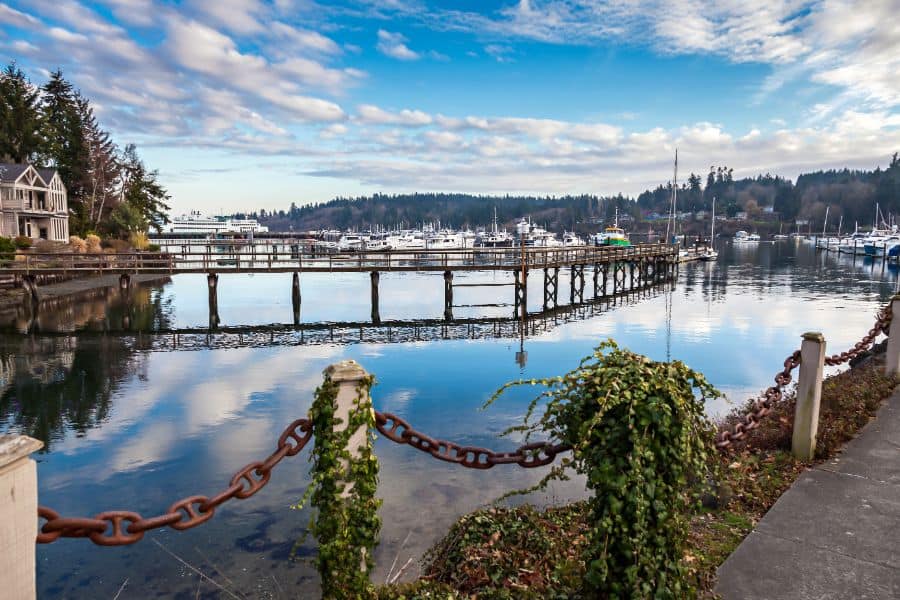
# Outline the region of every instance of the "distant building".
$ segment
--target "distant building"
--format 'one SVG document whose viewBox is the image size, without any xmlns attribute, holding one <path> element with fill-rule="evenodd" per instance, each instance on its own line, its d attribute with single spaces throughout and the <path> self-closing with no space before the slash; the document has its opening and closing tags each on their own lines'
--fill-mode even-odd
<svg viewBox="0 0 900 600">
<path fill-rule="evenodd" d="M 740 211 L 735 213 L 735 219 L 741 221 L 746 221 L 748 217 L 748 213 L 745 211 Z"/>
<path fill-rule="evenodd" d="M 774 205 L 769 205 L 771 206 L 766 206 L 762 207 L 763 214 L 764 213 L 766 213 L 770 214 L 774 213 Z"/>
<path fill-rule="evenodd" d="M 67 191 L 57 171 L 53 169 L 39 169 L 27 164 L 0 163 L 0 235 L 7 237 L 27 236 L 33 239 L 41 239 L 66 242 L 69 238 Z"/>
</svg>

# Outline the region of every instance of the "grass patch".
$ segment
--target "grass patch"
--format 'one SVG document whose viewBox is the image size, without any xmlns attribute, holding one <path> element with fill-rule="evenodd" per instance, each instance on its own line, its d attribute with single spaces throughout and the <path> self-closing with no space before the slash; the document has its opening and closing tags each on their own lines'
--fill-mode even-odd
<svg viewBox="0 0 900 600">
<path fill-rule="evenodd" d="M 541 510 L 526 505 L 515 508 L 487 508 L 463 516 L 423 558 L 422 579 L 412 583 L 378 587 L 378 599 L 543 599 L 582 598 L 579 588 L 585 565 L 579 560 L 589 525 L 587 504 L 579 502 Z M 809 465 L 793 458 L 790 453 L 795 397 L 790 393 L 735 452 L 715 456 L 719 477 L 717 487 L 704 502 L 705 507 L 692 515 L 684 561 L 702 597 L 712 597 L 718 568 L 780 496 Z M 817 461 L 831 458 L 872 419 L 885 398 L 891 394 L 899 380 L 883 375 L 883 364 L 872 359 L 865 364 L 827 379 L 824 383 L 816 452 Z M 730 424 L 745 413 L 744 405 L 723 420 Z"/>
</svg>

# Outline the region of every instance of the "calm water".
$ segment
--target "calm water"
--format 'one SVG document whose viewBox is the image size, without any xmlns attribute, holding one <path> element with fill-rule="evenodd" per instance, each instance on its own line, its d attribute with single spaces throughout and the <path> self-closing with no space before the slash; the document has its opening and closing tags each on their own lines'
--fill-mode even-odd
<svg viewBox="0 0 900 600">
<path fill-rule="evenodd" d="M 42 308 L 37 321 L 23 314 L 10 316 L 0 340 L 3 391 L 0 400 L 0 431 L 27 433 L 46 442 L 38 459 L 40 502 L 66 515 L 92 515 L 106 509 L 127 509 L 150 515 L 163 511 L 176 499 L 192 494 L 211 494 L 224 487 L 235 469 L 269 454 L 283 426 L 306 412 L 325 366 L 352 357 L 377 376 L 375 407 L 402 415 L 420 430 L 466 444 L 511 450 L 519 440 L 496 438 L 499 431 L 519 420 L 534 389 L 514 392 L 483 413 L 478 407 L 499 385 L 514 378 L 549 376 L 569 370 L 604 337 L 655 359 L 680 359 L 704 373 L 735 402 L 764 388 L 805 331 L 823 331 L 831 351 L 844 350 L 870 328 L 875 311 L 897 289 L 897 271 L 856 258 L 816 255 L 810 246 L 781 243 L 743 247 L 722 246 L 718 264 L 684 264 L 676 285 L 577 315 L 541 321 L 542 329 L 524 340 L 527 363 L 516 362 L 520 339 L 456 339 L 378 343 L 332 344 L 326 338 L 309 345 L 293 333 L 217 334 L 205 345 L 167 336 L 98 334 L 127 325 L 140 329 L 203 328 L 208 323 L 206 278 L 187 275 L 135 289 L 128 305 L 114 292 Z M 197 568 L 239 597 L 318 597 L 317 578 L 307 560 L 315 550 L 309 539 L 296 547 L 311 514 L 289 508 L 304 494 L 308 467 L 307 452 L 279 464 L 267 488 L 249 500 L 228 502 L 209 523 L 187 532 L 155 531 L 130 548 L 99 548 L 84 540 L 64 540 L 38 548 L 38 582 L 41 598 L 112 598 L 125 583 L 119 598 L 187 597 L 226 597 L 184 564 Z M 465 471 L 379 439 L 383 531 L 376 576 L 383 580 L 396 556 L 398 565 L 418 556 L 459 516 L 512 489 L 525 487 L 545 473 L 500 466 L 490 471 Z M 219 310 L 222 326 L 291 323 L 290 276 L 222 275 L 219 284 Z M 352 322 L 370 318 L 368 278 L 364 274 L 332 275 L 303 275 L 302 322 Z M 440 275 L 381 275 L 381 319 L 440 318 L 443 310 L 443 281 Z M 455 289 L 456 304 L 497 304 L 512 299 L 512 287 Z M 583 482 L 577 479 L 527 499 L 539 503 L 564 501 L 584 494 Z M 476 306 L 455 309 L 455 317 L 509 317 L 511 306 Z M 456 283 L 505 282 L 509 274 L 456 275 Z M 540 310 L 540 277 L 531 277 L 529 309 Z M 560 301 L 568 300 L 569 288 L 564 272 L 560 278 Z M 729 405 L 721 400 L 707 407 L 711 415 L 721 414 Z M 374 330 L 363 333 L 363 340 L 387 338 Z"/>
</svg>

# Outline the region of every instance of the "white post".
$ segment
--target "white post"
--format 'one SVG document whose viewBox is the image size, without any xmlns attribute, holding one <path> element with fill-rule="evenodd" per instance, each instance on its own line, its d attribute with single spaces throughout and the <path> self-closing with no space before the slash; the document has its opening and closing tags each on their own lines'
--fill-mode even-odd
<svg viewBox="0 0 900 600">
<path fill-rule="evenodd" d="M 792 442 L 792 452 L 795 457 L 807 461 L 813 458 L 815 450 L 820 407 L 826 343 L 821 333 L 810 332 L 803 334 L 799 372 Z"/>
<path fill-rule="evenodd" d="M 900 295 L 895 295 L 891 300 L 891 306 L 892 320 L 889 328 L 888 343 L 886 353 L 885 371 L 887 375 L 896 375 L 900 374 Z"/>
<path fill-rule="evenodd" d="M 0 435 L 0 588 L 2 597 L 12 600 L 33 600 L 36 596 L 35 563 L 37 527 L 37 473 L 35 461 L 28 457 L 43 446 L 43 442 L 23 435 Z"/>
<path fill-rule="evenodd" d="M 355 360 L 347 360 L 328 366 L 323 373 L 339 386 L 336 399 L 335 418 L 342 422 L 335 426 L 335 432 L 341 432 L 347 430 L 350 412 L 361 409 L 366 410 L 371 409 L 371 399 L 367 392 L 360 398 L 359 384 L 370 375 Z M 358 458 L 361 453 L 360 449 L 370 445 L 370 439 L 366 426 L 361 426 L 350 437 L 348 444 L 348 450 L 351 458 Z M 352 482 L 342 493 L 342 497 L 348 497 L 352 486 Z"/>
</svg>

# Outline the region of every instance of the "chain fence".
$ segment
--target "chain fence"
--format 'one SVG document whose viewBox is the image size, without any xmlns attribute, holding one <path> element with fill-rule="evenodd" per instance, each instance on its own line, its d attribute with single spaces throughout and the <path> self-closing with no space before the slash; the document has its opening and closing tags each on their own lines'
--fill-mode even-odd
<svg viewBox="0 0 900 600">
<path fill-rule="evenodd" d="M 721 451 L 726 451 L 737 443 L 745 441 L 750 432 L 759 426 L 760 420 L 770 413 L 775 404 L 783 398 L 783 388 L 792 382 L 792 371 L 800 365 L 800 350 L 796 350 L 784 360 L 784 369 L 775 375 L 775 385 L 767 389 L 762 396 L 756 400 L 750 410 L 735 424 L 719 431 L 715 440 L 716 447 Z M 848 350 L 825 358 L 824 363 L 828 366 L 837 366 L 857 359 L 873 345 L 875 339 L 881 334 L 888 335 L 892 316 L 891 302 L 877 313 L 874 325 L 864 337 Z"/>
<path fill-rule="evenodd" d="M 51 543 L 62 537 L 73 538 L 89 538 L 93 543 L 103 546 L 118 546 L 132 544 L 142 539 L 146 531 L 158 528 L 169 527 L 179 531 L 193 528 L 211 519 L 219 506 L 234 498 L 245 499 L 254 495 L 270 481 L 272 469 L 285 457 L 297 455 L 312 438 L 312 423 L 307 417 L 296 420 L 287 427 L 280 436 L 275 450 L 265 460 L 250 463 L 235 473 L 226 489 L 212 497 L 197 495 L 185 497 L 173 503 L 165 513 L 154 517 L 144 518 L 139 513 L 127 511 L 105 511 L 92 518 L 61 517 L 56 511 L 43 506 L 38 508 L 38 516 L 47 520 L 39 530 L 36 543 Z"/>
<path fill-rule="evenodd" d="M 108 546 L 128 545 L 140 541 L 148 530 L 166 527 L 181 531 L 195 527 L 213 518 L 217 508 L 233 498 L 246 499 L 254 495 L 270 481 L 272 469 L 284 458 L 298 454 L 313 437 L 312 424 L 308 418 L 300 418 L 291 423 L 280 435 L 275 450 L 263 460 L 251 463 L 236 472 L 225 489 L 215 496 L 193 495 L 178 500 L 163 514 L 146 518 L 138 513 L 129 511 L 107 511 L 90 518 L 60 516 L 58 512 L 44 506 L 38 507 L 38 516 L 46 521 L 39 529 L 36 543 L 51 543 L 61 538 L 87 538 L 97 545 Z M 401 445 L 408 445 L 437 459 L 467 468 L 485 470 L 497 465 L 514 464 L 524 468 L 537 468 L 553 463 L 558 455 L 573 450 L 570 444 L 555 444 L 549 441 L 529 443 L 509 452 L 499 452 L 431 437 L 415 429 L 404 419 L 391 413 L 375 411 L 375 427 L 386 439 Z M 725 451 L 746 439 L 749 434 L 783 397 L 785 387 L 792 382 L 792 373 L 800 364 L 800 349 L 785 358 L 782 370 L 775 375 L 774 382 L 737 423 L 718 432 L 714 443 L 719 450 Z M 831 366 L 843 364 L 857 358 L 870 348 L 880 333 L 888 334 L 892 313 L 890 304 L 878 313 L 875 324 L 864 337 L 849 350 L 826 358 L 825 364 Z"/>
</svg>

